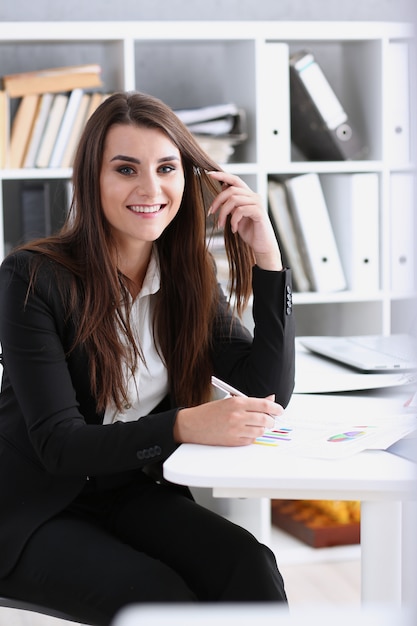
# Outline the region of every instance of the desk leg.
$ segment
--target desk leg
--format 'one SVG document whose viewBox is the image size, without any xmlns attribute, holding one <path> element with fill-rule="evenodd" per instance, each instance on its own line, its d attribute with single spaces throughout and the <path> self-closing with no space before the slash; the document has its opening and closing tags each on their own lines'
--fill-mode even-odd
<svg viewBox="0 0 417 626">
<path fill-rule="evenodd" d="M 402 602 L 402 502 L 384 501 L 380 502 L 369 501 L 361 503 L 361 549 L 362 603 L 378 603 L 398 605 Z"/>
<path fill-rule="evenodd" d="M 271 511 L 269 498 L 217 498 L 212 495 L 211 489 L 205 488 L 196 488 L 194 487 L 190 489 L 196 501 L 204 506 L 246 529 L 250 532 L 261 542 L 269 546 L 271 541 Z"/>
</svg>

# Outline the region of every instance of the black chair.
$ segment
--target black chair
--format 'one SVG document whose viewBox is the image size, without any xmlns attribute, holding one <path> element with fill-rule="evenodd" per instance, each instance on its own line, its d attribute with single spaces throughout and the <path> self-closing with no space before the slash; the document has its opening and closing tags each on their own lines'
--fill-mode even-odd
<svg viewBox="0 0 417 626">
<path fill-rule="evenodd" d="M 0 607 L 29 611 L 65 620 L 72 622 L 83 623 L 74 617 L 65 613 L 39 605 L 28 602 L 0 596 Z"/>
</svg>

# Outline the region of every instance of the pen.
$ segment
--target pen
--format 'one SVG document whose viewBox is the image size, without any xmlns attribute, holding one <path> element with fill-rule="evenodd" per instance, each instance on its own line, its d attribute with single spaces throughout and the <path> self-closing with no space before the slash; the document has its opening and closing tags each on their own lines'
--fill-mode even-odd
<svg viewBox="0 0 417 626">
<path fill-rule="evenodd" d="M 227 383 L 212 375 L 211 380 L 212 385 L 221 390 L 234 396 L 247 397 L 246 394 L 243 393 L 238 390 Z"/>
<path fill-rule="evenodd" d="M 218 378 L 212 375 L 211 380 L 212 385 L 221 390 L 233 396 L 248 397 L 247 395 L 225 382 Z M 279 418 L 278 416 L 270 414 L 270 417 L 274 418 L 275 422 L 275 427 L 277 427 Z"/>
</svg>

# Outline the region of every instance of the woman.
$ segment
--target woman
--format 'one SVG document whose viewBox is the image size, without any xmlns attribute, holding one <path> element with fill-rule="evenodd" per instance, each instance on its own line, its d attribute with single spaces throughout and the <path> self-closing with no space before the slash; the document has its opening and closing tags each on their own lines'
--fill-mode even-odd
<svg viewBox="0 0 417 626">
<path fill-rule="evenodd" d="M 283 583 L 271 551 L 244 530 L 196 504 L 187 490 L 162 481 L 161 463 L 183 442 L 235 446 L 248 444 L 274 424 L 271 415 L 281 413 L 292 393 L 294 373 L 294 330 L 287 299 L 291 284 L 290 270 L 283 270 L 277 242 L 260 200 L 239 178 L 221 171 L 200 148 L 186 128 L 160 100 L 138 93 L 117 93 L 106 100 L 88 121 L 77 151 L 73 173 L 74 199 L 66 225 L 57 235 L 22 246 L 6 258 L 0 270 L 0 334 L 4 367 L 0 406 L 0 594 L 48 605 L 94 625 L 108 625 L 119 608 L 131 602 L 216 601 L 286 601 Z M 206 245 L 207 212 L 224 228 L 232 275 L 231 294 L 240 313 L 246 305 L 253 281 L 255 332 L 254 341 L 231 311 L 217 283 L 214 264 Z M 212 400 L 211 374 L 224 379 L 251 397 Z"/>
</svg>

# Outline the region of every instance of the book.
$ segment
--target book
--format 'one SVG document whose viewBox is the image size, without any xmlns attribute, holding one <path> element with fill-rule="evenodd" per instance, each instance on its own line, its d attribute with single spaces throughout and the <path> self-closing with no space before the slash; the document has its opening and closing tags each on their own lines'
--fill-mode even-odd
<svg viewBox="0 0 417 626">
<path fill-rule="evenodd" d="M 346 289 L 346 281 L 330 219 L 325 199 L 318 174 L 310 173 L 292 177 L 284 181 L 288 194 L 290 210 L 291 210 L 301 250 L 304 255 L 309 277 L 314 291 L 321 292 L 332 292 Z"/>
<path fill-rule="evenodd" d="M 288 203 L 286 191 L 284 184 L 272 179 L 268 181 L 268 189 L 269 211 L 272 224 L 276 233 L 283 257 L 284 266 L 291 268 L 293 277 L 295 290 L 302 292 L 306 292 L 311 290 L 311 286 L 300 250 L 294 225 Z"/>
<path fill-rule="evenodd" d="M 76 88 L 93 88 L 102 86 L 101 77 L 101 66 L 97 64 L 87 64 L 64 67 L 60 67 L 16 74 L 11 74 L 3 76 L 3 85 L 10 98 L 18 97 L 22 97 L 29 94 L 38 94 L 47 92 L 56 93 L 70 91 Z"/>
<path fill-rule="evenodd" d="M 174 110 L 174 112 L 184 124 L 188 125 L 224 118 L 230 116 L 236 116 L 239 112 L 237 105 L 233 103 L 227 103 L 225 104 L 219 104 L 196 108 Z"/>
<path fill-rule="evenodd" d="M 80 136 L 83 130 L 87 117 L 88 109 L 90 105 L 92 97 L 89 93 L 84 93 L 82 97 L 66 144 L 59 167 L 66 168 L 72 167 L 73 160 Z M 100 94 L 92 94 L 96 96 Z"/>
<path fill-rule="evenodd" d="M 103 101 L 106 98 L 111 94 L 104 94 L 100 92 L 95 92 L 91 94 L 91 98 L 88 110 L 87 109 L 86 120 L 87 121 L 98 107 Z"/>
<path fill-rule="evenodd" d="M 55 94 L 51 107 L 50 112 L 36 159 L 36 167 L 48 167 L 52 153 L 62 120 L 64 115 L 68 100 L 68 94 Z"/>
<path fill-rule="evenodd" d="M 380 288 L 379 271 L 379 184 L 378 173 L 366 173 L 340 174 L 333 174 L 322 177 L 321 182 L 336 239 L 339 243 L 338 247 L 349 290 L 374 293 Z"/>
<path fill-rule="evenodd" d="M 12 123 L 10 139 L 10 168 L 20 168 L 23 163 L 26 151 L 39 104 L 39 95 L 28 95 L 21 98 L 21 99 Z"/>
<path fill-rule="evenodd" d="M 290 91 L 291 113 L 291 137 L 293 142 L 309 160 L 340 160 L 364 158 L 367 149 L 353 124 L 329 82 L 322 69 L 311 52 L 302 50 L 290 56 Z"/>
<path fill-rule="evenodd" d="M 68 98 L 68 102 L 62 120 L 49 163 L 49 167 L 53 168 L 60 167 L 66 146 L 68 142 L 72 129 L 84 92 L 82 89 L 78 88 L 71 91 Z"/>
<path fill-rule="evenodd" d="M 43 134 L 48 118 L 53 98 L 53 94 L 48 92 L 40 96 L 40 101 L 35 120 L 32 129 L 22 167 L 27 168 L 35 167 L 36 157 Z"/>
<path fill-rule="evenodd" d="M 72 167 L 75 154 L 80 137 L 88 120 L 100 104 L 111 94 L 108 93 L 94 92 L 91 94 L 84 94 L 87 98 L 83 98 L 78 113 L 76 121 L 75 119 L 73 130 L 70 137 L 61 163 L 61 167 Z"/>
</svg>

